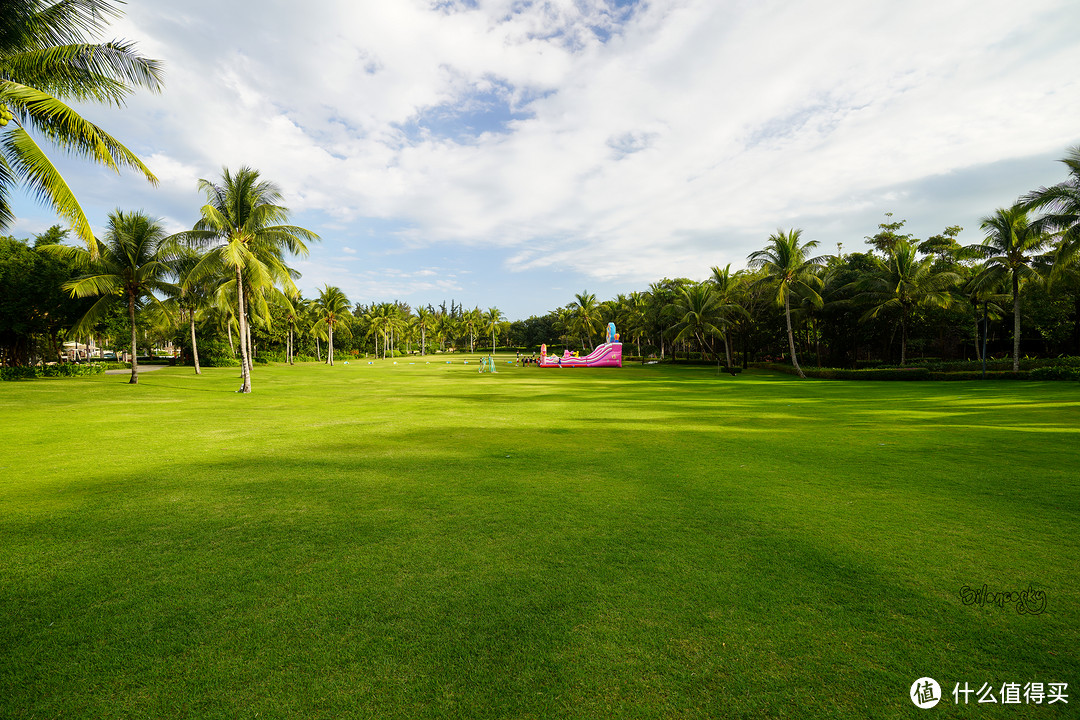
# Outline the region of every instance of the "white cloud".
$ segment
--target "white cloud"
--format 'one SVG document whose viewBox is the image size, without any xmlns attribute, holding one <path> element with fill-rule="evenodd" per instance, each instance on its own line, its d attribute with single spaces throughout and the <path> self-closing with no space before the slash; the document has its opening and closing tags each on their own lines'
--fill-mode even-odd
<svg viewBox="0 0 1080 720">
<path fill-rule="evenodd" d="M 127 112 L 115 115 L 119 136 L 145 154 L 160 179 L 173 216 L 184 202 L 196 210 L 195 177 L 215 177 L 222 166 L 252 165 L 284 187 L 291 209 L 325 214 L 349 241 L 348 256 L 365 241 L 347 228 L 366 217 L 394 222 L 395 231 L 376 240 L 413 247 L 498 247 L 511 270 L 567 269 L 603 280 L 650 280 L 665 275 L 702 275 L 710 264 L 740 263 L 775 228 L 798 219 L 831 228 L 843 216 L 892 209 L 899 187 L 961 169 L 1065 149 L 1079 140 L 1080 82 L 1064 68 L 1080 67 L 1080 45 L 1071 32 L 1080 24 L 1080 6 L 1068 0 L 983 1 L 717 3 L 713 0 L 657 0 L 623 11 L 602 0 L 436 2 L 368 0 L 274 5 L 150 0 L 129 6 L 117 33 L 138 40 L 146 53 L 166 61 L 166 88 L 162 96 L 136 96 Z M 348 270 L 308 263 L 320 282 L 368 288 Z"/>
</svg>

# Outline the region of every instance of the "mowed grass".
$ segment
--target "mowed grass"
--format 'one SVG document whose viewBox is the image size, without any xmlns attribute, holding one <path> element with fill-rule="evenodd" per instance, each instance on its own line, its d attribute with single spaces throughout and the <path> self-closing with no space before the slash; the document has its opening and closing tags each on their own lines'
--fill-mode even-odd
<svg viewBox="0 0 1080 720">
<path fill-rule="evenodd" d="M 120 376 L 0 384 L 0 718 L 699 718 L 1074 717 L 1080 701 L 1080 387 L 1075 383 L 840 383 L 757 373 L 717 376 L 715 369 L 647 366 L 600 370 L 545 370 L 499 365 L 499 375 L 481 375 L 457 359 L 255 368 L 253 395 L 236 395 L 237 370 L 171 368 L 145 374 L 134 388 Z M 1069 682 L 1069 704 L 955 706 L 951 689 L 966 682 L 973 686 Z M 1019 614 L 1014 605 L 964 605 L 960 589 L 986 585 L 991 592 L 1044 591 L 1043 614 Z M 919 711 L 907 696 L 914 679 L 937 678 L 946 697 L 935 709 Z"/>
</svg>

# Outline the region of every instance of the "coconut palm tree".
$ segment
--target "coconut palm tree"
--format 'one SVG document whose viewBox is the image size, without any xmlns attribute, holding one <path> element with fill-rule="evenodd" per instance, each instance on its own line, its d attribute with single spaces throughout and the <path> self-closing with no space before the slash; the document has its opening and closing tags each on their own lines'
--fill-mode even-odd
<svg viewBox="0 0 1080 720">
<path fill-rule="evenodd" d="M 66 154 L 76 155 L 118 172 L 121 166 L 135 169 L 154 185 L 158 180 L 136 156 L 103 129 L 85 119 L 61 99 L 120 106 L 136 86 L 158 91 L 162 84 L 159 64 L 138 54 L 133 44 L 121 39 L 99 44 L 88 40 L 121 13 L 110 0 L 5 0 L 0 11 L 0 126 L 0 168 L 0 230 L 14 221 L 9 195 L 15 184 L 24 183 L 40 200 L 48 204 L 71 225 L 93 254 L 99 247 L 77 198 L 34 136 L 48 140 Z"/>
<path fill-rule="evenodd" d="M 575 294 L 575 301 L 570 305 L 571 310 L 573 330 L 586 340 L 590 351 L 594 348 L 593 337 L 601 328 L 601 310 L 597 303 L 595 294 L 586 292 Z"/>
<path fill-rule="evenodd" d="M 795 288 L 806 294 L 817 294 L 816 288 L 820 280 L 813 272 L 813 268 L 822 264 L 822 257 L 807 258 L 808 251 L 818 246 L 818 241 L 801 242 L 802 229 L 792 229 L 786 232 L 779 230 L 768 238 L 768 246 L 749 255 L 748 259 L 750 268 L 763 270 L 765 279 L 776 286 L 776 303 L 784 307 L 789 347 L 793 364 L 800 378 L 805 379 L 805 375 L 798 364 L 791 322 L 791 308 L 790 297 Z"/>
<path fill-rule="evenodd" d="M 484 330 L 491 333 L 492 341 L 492 348 L 491 352 L 493 356 L 496 343 L 495 340 L 496 332 L 498 331 L 500 322 L 505 318 L 503 314 L 497 307 L 491 307 L 483 314 L 481 322 Z"/>
<path fill-rule="evenodd" d="M 104 241 L 97 241 L 94 250 L 58 245 L 45 246 L 43 250 L 67 259 L 86 274 L 62 285 L 63 289 L 69 291 L 73 297 L 100 297 L 73 329 L 76 333 L 88 331 L 118 302 L 126 302 L 131 330 L 131 384 L 138 384 L 138 370 L 136 336 L 136 313 L 147 304 L 153 303 L 168 317 L 168 311 L 155 296 L 155 292 L 167 293 L 177 291 L 166 279 L 172 271 L 165 233 L 160 224 L 143 213 L 116 210 L 108 215 L 108 226 Z"/>
<path fill-rule="evenodd" d="M 974 284 L 977 288 L 994 287 L 1006 281 L 1010 284 L 1014 318 L 1013 337 L 1013 370 L 1018 372 L 1021 322 L 1020 301 L 1020 289 L 1022 284 L 1029 281 L 1041 281 L 1041 276 L 1035 266 L 1049 242 L 1048 236 L 1030 223 L 1027 213 L 1022 204 L 1016 204 L 1008 208 L 998 208 L 994 214 L 981 219 L 980 227 L 987 235 L 981 245 L 971 246 L 971 249 L 980 251 L 985 259 L 984 270 L 976 276 Z"/>
<path fill-rule="evenodd" d="M 224 168 L 222 182 L 216 183 L 201 179 L 198 186 L 207 196 L 207 203 L 201 210 L 202 217 L 191 231 L 180 233 L 175 237 L 197 245 L 214 245 L 204 257 L 196 275 L 230 271 L 235 281 L 242 368 L 242 385 L 238 392 L 251 393 L 251 367 L 248 298 L 247 289 L 280 283 L 288 292 L 296 292 L 290 269 L 285 265 L 283 255 L 286 250 L 296 255 L 307 256 L 306 240 L 318 240 L 318 235 L 304 228 L 286 224 L 289 210 L 281 205 L 282 193 L 274 183 L 260 180 L 258 171 L 242 166 L 235 174 Z"/>
<path fill-rule="evenodd" d="M 675 307 L 680 318 L 674 327 L 674 342 L 678 342 L 692 336 L 696 341 L 703 354 L 712 347 L 706 341 L 710 335 L 718 336 L 723 332 L 719 326 L 721 315 L 712 285 L 708 283 L 700 283 L 679 289 L 679 296 Z"/>
<path fill-rule="evenodd" d="M 328 341 L 328 351 L 327 364 L 334 366 L 334 348 L 333 341 L 335 328 L 340 328 L 340 332 L 350 333 L 345 317 L 349 314 L 350 303 L 341 289 L 335 286 L 324 285 L 324 289 L 320 291 L 319 297 L 315 299 L 314 304 L 319 316 L 319 320 L 315 328 L 317 332 L 326 334 Z"/>
<path fill-rule="evenodd" d="M 1061 160 L 1069 170 L 1069 179 L 1050 187 L 1041 187 L 1023 196 L 1020 200 L 1020 206 L 1027 211 L 1039 210 L 1045 212 L 1043 216 L 1030 223 L 1036 232 L 1043 234 L 1053 232 L 1059 233 L 1061 240 L 1059 244 L 1055 266 L 1065 267 L 1080 250 L 1080 145 L 1068 150 L 1066 157 Z"/>
<path fill-rule="evenodd" d="M 175 256 L 172 261 L 172 270 L 177 279 L 175 290 L 169 293 L 170 304 L 176 308 L 180 316 L 188 320 L 195 374 L 201 374 L 195 328 L 197 318 L 212 305 L 214 288 L 209 278 L 195 278 L 192 273 L 202 259 L 200 254 L 192 248 L 181 246 L 175 250 Z"/>
<path fill-rule="evenodd" d="M 434 320 L 434 314 L 432 310 L 423 306 L 416 308 L 416 324 L 420 331 L 421 339 L 421 356 L 426 355 L 426 339 L 427 331 L 433 326 Z"/>
<path fill-rule="evenodd" d="M 884 311 L 895 310 L 899 312 L 901 323 L 901 366 L 905 365 L 908 330 L 913 310 L 918 306 L 948 308 L 954 300 L 951 290 L 960 280 L 960 276 L 953 271 L 934 270 L 934 257 L 918 258 L 916 245 L 906 240 L 899 240 L 887 250 L 887 260 L 882 260 L 875 255 L 870 256 L 876 270 L 874 274 L 857 283 L 862 291 L 860 298 L 870 301 L 871 307 L 862 315 L 862 322 L 876 317 Z"/>
<path fill-rule="evenodd" d="M 722 269 L 718 265 L 711 268 L 712 273 L 710 279 L 713 287 L 719 319 L 720 337 L 724 344 L 727 367 L 732 368 L 732 359 L 728 335 L 728 331 L 733 322 L 732 317 L 750 317 L 741 303 L 743 285 L 737 274 L 732 275 L 729 264 Z"/>
</svg>

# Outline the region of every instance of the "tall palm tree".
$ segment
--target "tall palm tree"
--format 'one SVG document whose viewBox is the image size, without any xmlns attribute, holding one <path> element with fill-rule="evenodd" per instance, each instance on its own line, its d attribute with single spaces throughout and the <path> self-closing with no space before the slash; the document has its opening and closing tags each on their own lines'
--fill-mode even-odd
<svg viewBox="0 0 1080 720">
<path fill-rule="evenodd" d="M 769 237 L 766 248 L 751 253 L 748 258 L 750 268 L 764 270 L 764 277 L 776 286 L 776 303 L 784 307 L 789 347 L 793 364 L 800 378 L 806 378 L 797 360 L 791 318 L 790 296 L 796 288 L 806 294 L 817 294 L 816 289 L 819 279 L 811 270 L 822 263 L 822 257 L 807 258 L 808 251 L 818 246 L 818 241 L 801 242 L 802 229 L 792 229 L 786 232 L 779 230 Z"/>
<path fill-rule="evenodd" d="M 158 180 L 137 157 L 103 129 L 85 119 L 60 99 L 120 106 L 136 86 L 158 91 L 162 83 L 159 64 L 136 53 L 134 44 L 120 40 L 97 44 L 88 40 L 120 13 L 111 0 L 4 0 L 0 14 L 0 127 L 7 128 L 0 132 L 0 230 L 9 226 L 14 219 L 9 193 L 20 181 L 68 222 L 93 254 L 99 247 L 76 196 L 33 136 L 45 138 L 65 153 L 79 156 L 118 172 L 121 166 L 135 169 L 154 185 Z"/>
<path fill-rule="evenodd" d="M 1010 285 L 1014 316 L 1013 339 L 1013 370 L 1018 372 L 1021 322 L 1020 301 L 1020 286 L 1027 281 L 1038 281 L 1042 278 L 1035 265 L 1049 241 L 1048 236 L 1030 223 L 1027 213 L 1020 203 L 1008 208 L 998 208 L 994 214 L 981 219 L 980 227 L 987 235 L 981 245 L 972 246 L 972 250 L 979 250 L 985 258 L 984 270 L 976 276 L 975 287 L 992 287 L 1007 281 Z"/>
<path fill-rule="evenodd" d="M 170 303 L 176 307 L 180 315 L 188 320 L 195 374 L 201 374 L 195 328 L 197 319 L 212 303 L 214 289 L 208 277 L 196 278 L 192 273 L 202 259 L 198 252 L 188 247 L 181 247 L 176 250 L 175 256 L 172 261 L 172 270 L 177 279 L 174 291 L 170 292 Z"/>
<path fill-rule="evenodd" d="M 480 327 L 482 323 L 482 318 L 480 309 L 477 307 L 464 313 L 462 319 L 469 336 L 470 353 L 474 352 L 474 339 L 477 331 Z"/>
<path fill-rule="evenodd" d="M 434 320 L 434 312 L 427 307 L 421 306 L 416 309 L 416 323 L 421 335 L 421 356 L 426 355 L 426 339 L 427 331 L 433 326 Z"/>
<path fill-rule="evenodd" d="M 234 175 L 225 167 L 221 184 L 200 179 L 199 188 L 207 195 L 207 203 L 201 210 L 201 218 L 192 230 L 175 236 L 195 244 L 208 245 L 218 243 L 208 251 L 199 267 L 201 272 L 209 274 L 222 270 L 232 271 L 236 288 L 242 370 L 242 384 L 239 392 L 251 393 L 251 362 L 248 325 L 249 321 L 245 288 L 281 283 L 289 291 L 296 292 L 291 272 L 284 262 L 284 250 L 302 256 L 308 255 L 304 240 L 318 240 L 318 235 L 304 228 L 286 224 L 289 210 L 281 204 L 282 193 L 274 183 L 260 180 L 258 171 L 242 166 Z"/>
<path fill-rule="evenodd" d="M 334 349 L 333 340 L 336 327 L 340 327 L 341 331 L 349 333 L 345 318 L 348 314 L 350 303 L 341 289 L 335 286 L 326 285 L 314 302 L 320 317 L 315 329 L 320 333 L 325 331 L 328 339 L 328 351 L 327 364 L 334 366 Z"/>
<path fill-rule="evenodd" d="M 75 297 L 100 297 L 73 329 L 77 332 L 87 331 L 120 301 L 126 302 L 131 330 L 131 384 L 138 384 L 138 370 L 136 336 L 136 312 L 148 303 L 162 307 L 154 292 L 164 293 L 175 290 L 166 280 L 172 271 L 165 233 L 160 224 L 143 213 L 116 210 L 108 215 L 108 227 L 104 241 L 97 241 L 94 250 L 58 245 L 47 246 L 42 249 L 71 261 L 73 265 L 85 271 L 83 275 L 61 286 Z"/>
<path fill-rule="evenodd" d="M 497 307 L 491 307 L 482 315 L 482 322 L 483 328 L 491 333 L 492 341 L 492 356 L 495 348 L 495 336 L 499 327 L 499 323 L 505 318 L 503 314 Z"/>
<path fill-rule="evenodd" d="M 594 349 L 593 336 L 601 330 L 601 309 L 597 303 L 595 294 L 586 292 L 575 294 L 575 301 L 571 304 L 572 322 L 574 330 L 586 340 L 590 351 Z"/>
<path fill-rule="evenodd" d="M 901 322 L 901 366 L 905 365 L 908 330 L 913 310 L 918 306 L 947 308 L 954 302 L 951 290 L 960 280 L 960 276 L 953 271 L 934 270 L 934 257 L 918 258 L 916 245 L 906 240 L 899 240 L 887 250 L 887 260 L 882 260 L 875 255 L 870 256 L 877 272 L 859 283 L 862 292 L 861 297 L 869 301 L 872 306 L 863 314 L 862 321 L 877 317 L 883 311 L 898 310 Z"/>
<path fill-rule="evenodd" d="M 732 359 L 728 334 L 728 330 L 733 322 L 732 317 L 748 317 L 748 313 L 741 303 L 743 286 L 737 274 L 731 274 L 729 263 L 722 270 L 718 265 L 711 268 L 712 273 L 710 279 L 713 287 L 719 319 L 720 336 L 725 348 L 725 355 L 728 369 L 732 367 Z"/>
</svg>

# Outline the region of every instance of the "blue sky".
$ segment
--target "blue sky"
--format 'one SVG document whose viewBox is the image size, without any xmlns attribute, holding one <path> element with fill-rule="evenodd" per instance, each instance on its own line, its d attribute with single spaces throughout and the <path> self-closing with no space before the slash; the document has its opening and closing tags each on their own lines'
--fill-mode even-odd
<svg viewBox="0 0 1080 720">
<path fill-rule="evenodd" d="M 1065 179 L 1057 159 L 1080 141 L 1079 4 L 1071 0 L 986 0 L 781 2 L 556 0 L 325 0 L 315 3 L 139 0 L 104 36 L 135 40 L 143 53 L 165 63 L 165 92 L 134 95 L 122 111 L 90 105 L 80 109 L 141 156 L 162 181 L 155 189 L 129 172 L 118 176 L 75 159 L 58 161 L 96 228 L 112 208 L 143 209 L 177 231 L 191 226 L 202 203 L 195 181 L 218 178 L 222 167 L 253 166 L 282 187 L 296 222 L 323 236 L 307 258 L 295 260 L 306 295 L 327 283 L 340 286 L 354 303 L 400 299 L 413 305 L 450 301 L 502 309 L 512 320 L 545 313 L 586 290 L 605 299 L 667 277 L 705 278 L 714 264 L 737 267 L 778 228 L 799 227 L 826 252 L 859 250 L 889 211 L 920 239 L 959 223 L 962 243 L 979 242 L 978 220 L 1028 190 Z M 25 196 L 16 199 L 15 236 L 27 236 L 57 222 L 51 213 Z"/>
</svg>

